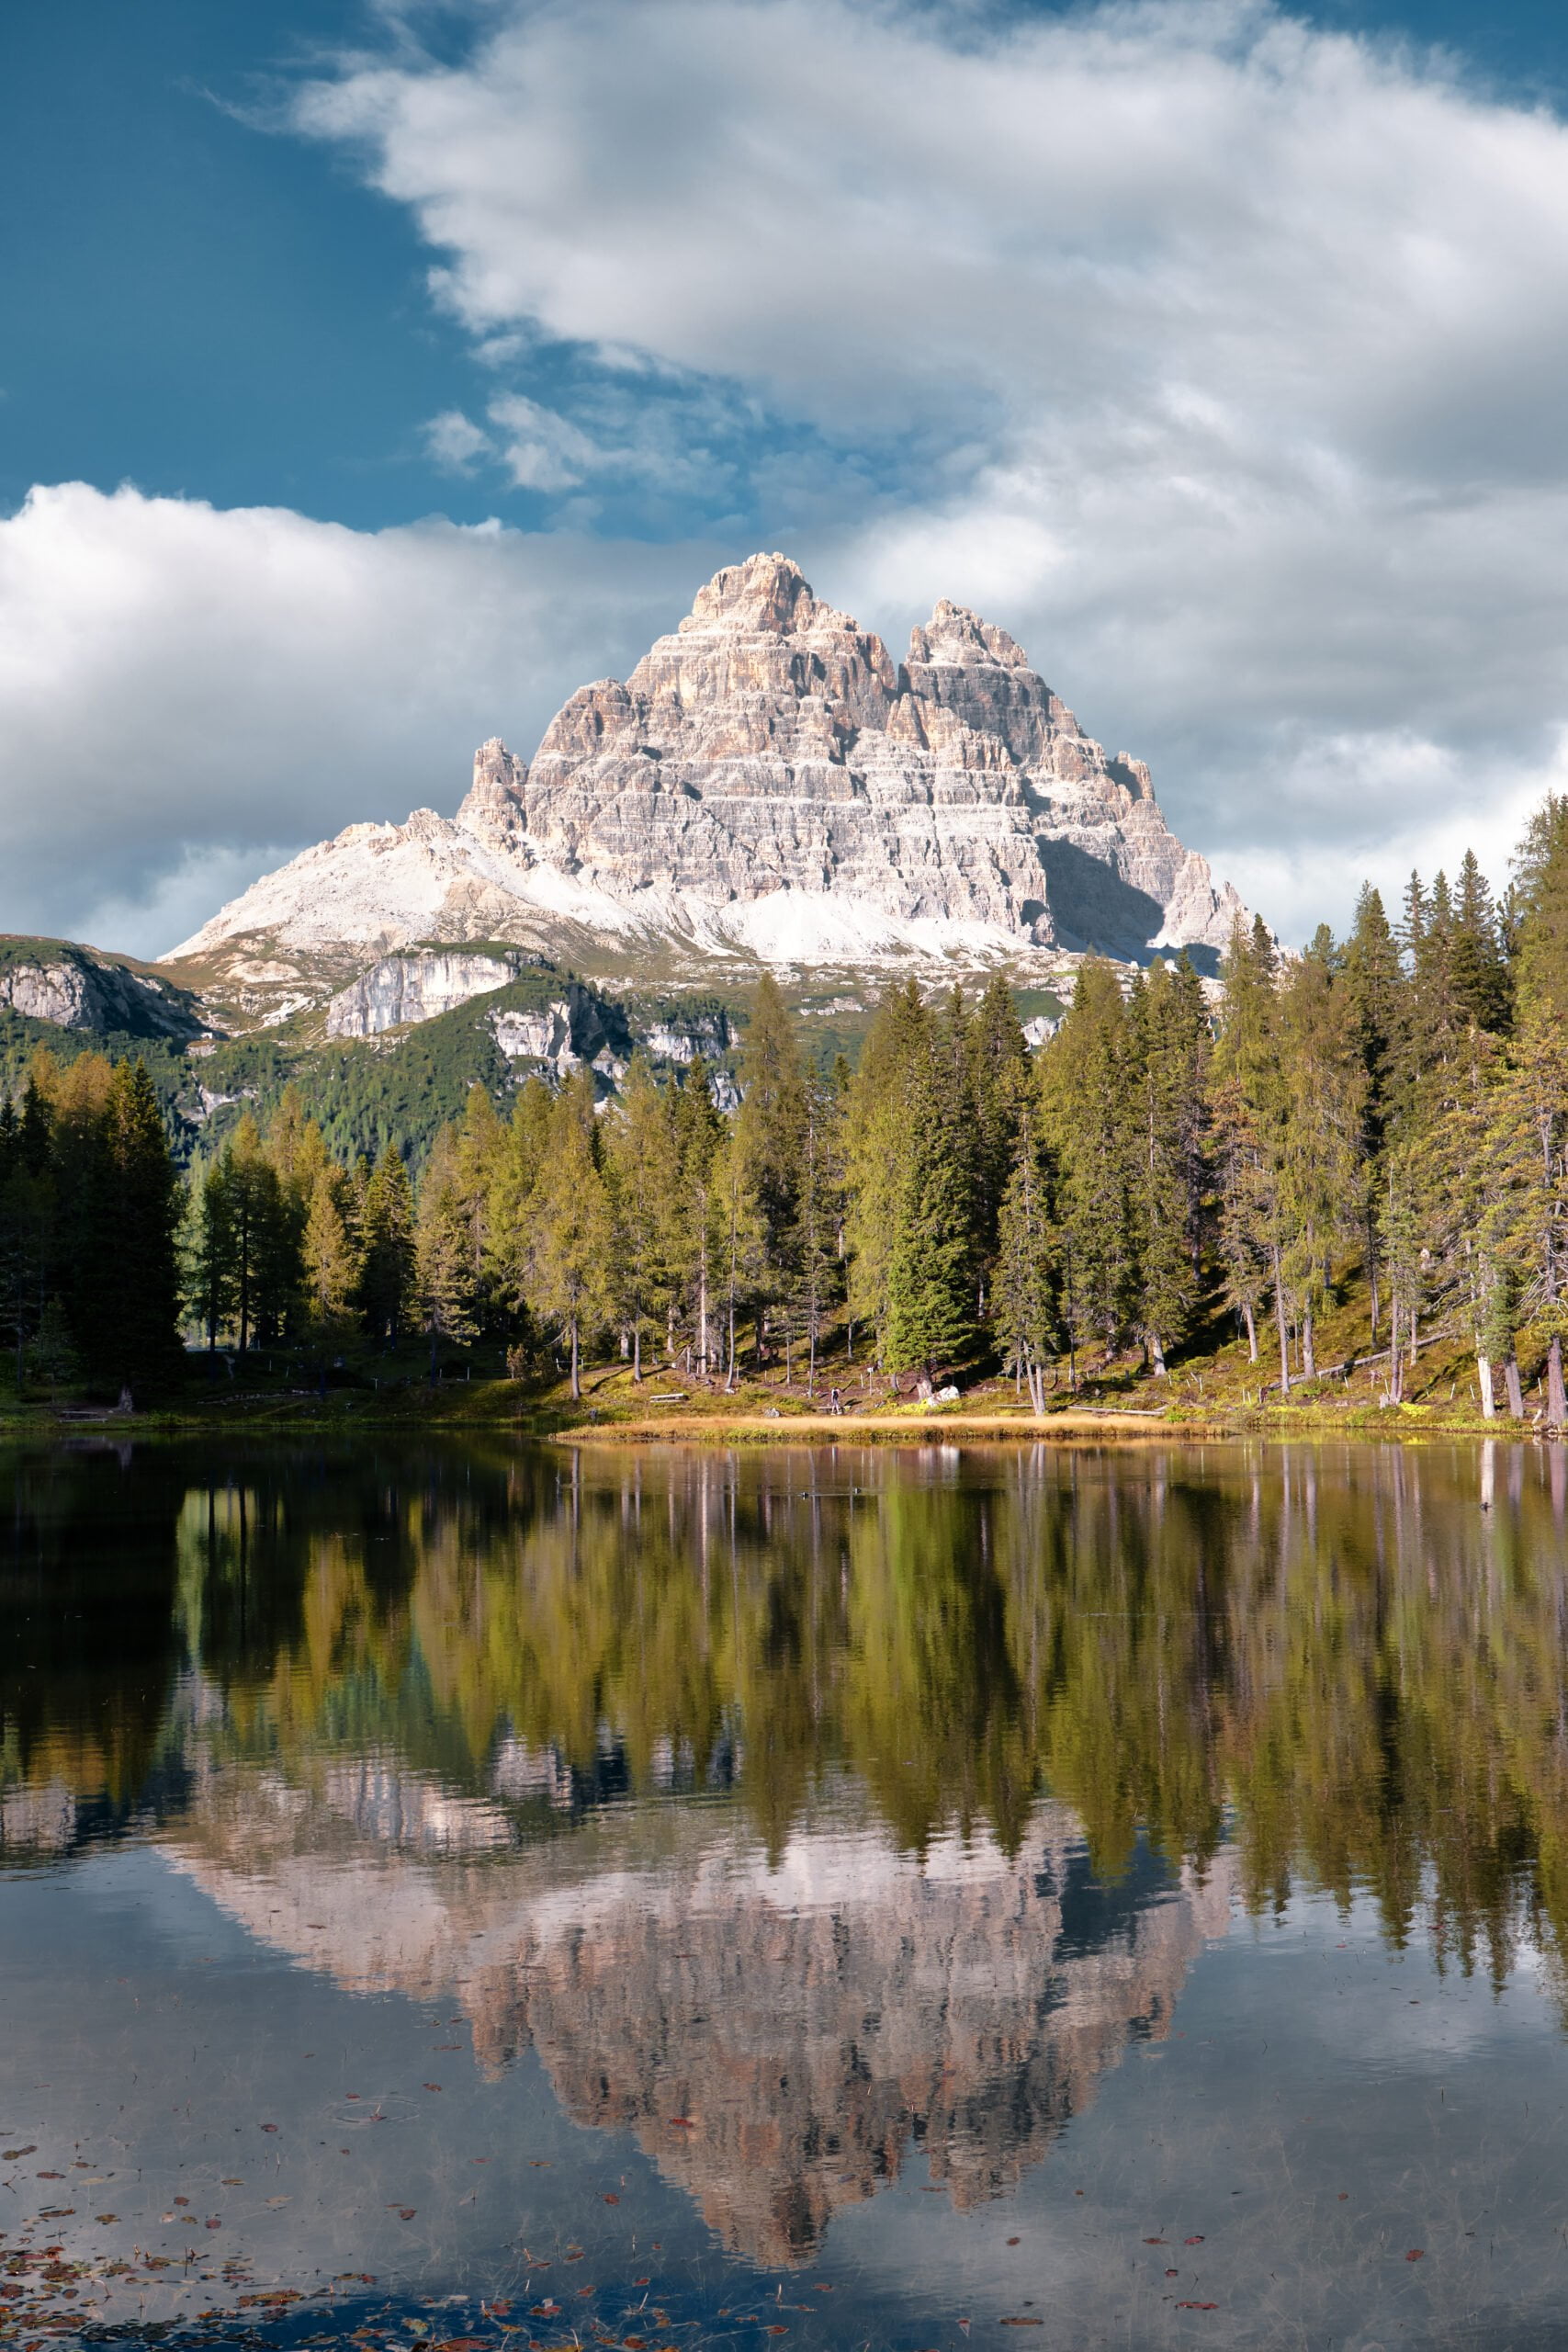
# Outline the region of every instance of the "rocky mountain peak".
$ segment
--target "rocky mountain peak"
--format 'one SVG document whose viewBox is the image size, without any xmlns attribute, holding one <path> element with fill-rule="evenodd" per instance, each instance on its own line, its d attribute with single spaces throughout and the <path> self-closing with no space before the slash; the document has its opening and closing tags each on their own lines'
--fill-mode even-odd
<svg viewBox="0 0 1568 2352">
<path fill-rule="evenodd" d="M 679 624 L 682 634 L 715 629 L 790 635 L 807 629 L 821 608 L 797 564 L 777 552 L 754 554 L 740 564 L 721 569 L 698 593 L 691 614 Z"/>
<path fill-rule="evenodd" d="M 527 778 L 526 764 L 511 753 L 501 738 L 489 738 L 475 753 L 471 786 L 457 812 L 457 824 L 483 837 L 507 842 L 525 830 L 525 795 Z"/>
<path fill-rule="evenodd" d="M 408 942 L 515 941 L 592 971 L 596 942 L 622 962 L 635 946 L 792 965 L 883 965 L 906 957 L 984 966 L 1044 947 L 1140 957 L 1154 944 L 1221 950 L 1242 908 L 1168 829 L 1145 769 L 1089 738 L 1007 631 L 947 599 L 911 635 L 908 663 L 896 665 L 880 638 L 815 595 L 797 564 L 780 553 L 759 553 L 716 572 L 677 628 L 658 639 L 624 681 L 603 679 L 569 697 L 527 767 L 496 737 L 482 744 L 456 823 L 416 813 L 404 826 L 351 830 L 254 886 L 178 953 L 208 954 L 223 943 L 341 951 L 345 978 L 356 941 L 385 957 Z"/>
<path fill-rule="evenodd" d="M 1030 665 L 1023 650 L 1006 630 L 987 622 L 972 610 L 943 599 L 936 604 L 928 626 L 911 629 L 909 661 L 922 664 L 995 665 L 1028 671 Z"/>
</svg>

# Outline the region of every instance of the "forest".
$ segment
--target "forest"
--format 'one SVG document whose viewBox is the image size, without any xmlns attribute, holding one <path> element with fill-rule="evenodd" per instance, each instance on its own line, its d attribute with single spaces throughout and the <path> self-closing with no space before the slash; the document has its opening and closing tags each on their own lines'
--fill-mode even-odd
<svg viewBox="0 0 1568 2352">
<path fill-rule="evenodd" d="M 194 1351 L 289 1351 L 301 1366 L 339 1367 L 421 1343 L 432 1379 L 481 1350 L 513 1378 L 561 1379 L 579 1398 L 585 1364 L 606 1360 L 727 1388 L 769 1366 L 813 1397 L 868 1371 L 923 1392 L 1002 1372 L 1035 1409 L 1130 1361 L 1158 1385 L 1187 1350 L 1234 1334 L 1264 1396 L 1324 1377 L 1319 1332 L 1330 1309 L 1362 1301 L 1359 1357 L 1382 1357 L 1393 1400 L 1432 1329 L 1464 1334 L 1483 1413 L 1526 1414 L 1526 1385 L 1540 1378 L 1547 1422 L 1568 1421 L 1562 1354 L 1568 1307 L 1568 799 L 1549 797 L 1531 820 L 1500 898 L 1468 854 L 1454 880 L 1412 878 L 1394 919 L 1368 887 L 1344 941 L 1322 927 L 1302 954 L 1280 952 L 1260 922 L 1233 937 L 1214 991 L 1179 956 L 1131 976 L 1088 958 L 1056 1034 L 1031 1053 L 1003 975 L 976 995 L 891 986 L 853 1069 L 813 1063 L 774 982 L 759 981 L 741 1052 L 739 1108 L 720 1114 L 701 1058 L 662 1082 L 639 1057 L 607 1106 L 582 1069 L 557 1090 L 534 1078 L 502 1105 L 478 1083 L 413 1174 L 397 1146 L 347 1161 L 291 1091 L 182 1177 L 143 1062 L 87 1054 L 63 1066 L 40 1050 L 0 1105 L 0 1326 L 17 1387 L 165 1390 Z"/>
</svg>

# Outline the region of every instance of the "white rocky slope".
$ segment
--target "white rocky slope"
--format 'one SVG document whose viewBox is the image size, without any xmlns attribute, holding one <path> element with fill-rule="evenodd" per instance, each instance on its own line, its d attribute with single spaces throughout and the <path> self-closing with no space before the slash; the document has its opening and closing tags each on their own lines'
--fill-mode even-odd
<svg viewBox="0 0 1568 2352">
<path fill-rule="evenodd" d="M 793 561 L 761 554 L 716 575 L 675 633 L 659 640 L 625 683 L 603 681 L 574 695 L 548 728 L 530 768 L 493 739 L 477 753 L 472 788 L 452 820 L 420 808 L 403 825 L 358 823 L 254 885 L 165 960 L 200 959 L 257 999 L 318 989 L 411 942 L 508 941 L 590 966 L 596 947 L 625 958 L 650 949 L 797 965 L 862 966 L 912 956 L 976 964 L 1089 947 L 1128 957 L 1158 944 L 1222 948 L 1242 906 L 1168 831 L 1145 766 L 1089 739 L 1007 634 L 944 601 L 897 665 L 877 637 L 817 599 Z"/>
</svg>

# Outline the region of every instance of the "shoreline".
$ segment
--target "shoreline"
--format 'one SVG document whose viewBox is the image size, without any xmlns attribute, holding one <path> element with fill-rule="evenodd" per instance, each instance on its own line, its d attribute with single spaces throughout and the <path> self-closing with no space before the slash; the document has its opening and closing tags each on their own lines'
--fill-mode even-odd
<svg viewBox="0 0 1568 2352">
<path fill-rule="evenodd" d="M 895 1407 L 835 1415 L 797 1406 L 763 1407 L 752 1400 L 668 1413 L 617 1397 L 611 1405 L 529 1397 L 511 1382 L 463 1384 L 323 1405 L 313 1393 L 238 1398 L 194 1410 L 171 1405 L 127 1414 L 112 1409 L 40 1408 L 0 1418 L 0 1444 L 101 1442 L 230 1437 L 322 1439 L 380 1435 L 497 1438 L 570 1447 L 763 1447 L 841 1445 L 1050 1445 L 1063 1447 L 1178 1445 L 1254 1441 L 1270 1444 L 1343 1440 L 1406 1445 L 1431 1442 L 1561 1442 L 1544 1425 L 1416 1403 L 1391 1408 L 1320 1402 L 1270 1408 L 1064 1406 L 1038 1418 L 1019 1408 L 950 1405 L 931 1408 Z"/>
</svg>

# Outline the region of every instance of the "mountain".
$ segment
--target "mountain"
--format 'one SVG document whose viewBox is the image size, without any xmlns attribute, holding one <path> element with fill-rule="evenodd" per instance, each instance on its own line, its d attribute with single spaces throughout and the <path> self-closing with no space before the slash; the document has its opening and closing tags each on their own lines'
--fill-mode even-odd
<svg viewBox="0 0 1568 2352">
<path fill-rule="evenodd" d="M 182 1044 L 202 1035 L 204 1027 L 188 992 L 164 976 L 132 959 L 112 956 L 74 942 L 0 934 L 0 1013 L 68 1031 L 90 1032 L 98 1035 Z"/>
<path fill-rule="evenodd" d="M 261 879 L 162 961 L 246 1016 L 274 1021 L 322 1000 L 398 951 L 500 944 L 600 977 L 696 978 L 758 964 L 856 971 L 890 963 L 1009 964 L 1027 978 L 1078 950 L 1137 960 L 1152 947 L 1190 945 L 1211 966 L 1244 909 L 1166 825 L 1145 765 L 1089 738 L 1006 632 L 944 601 L 896 663 L 880 639 L 816 597 L 795 562 L 761 553 L 715 575 L 674 633 L 659 639 L 625 682 L 601 681 L 575 693 L 550 724 L 530 766 L 492 738 L 477 753 L 471 788 L 453 819 L 423 808 L 402 823 L 357 823 Z"/>
</svg>

